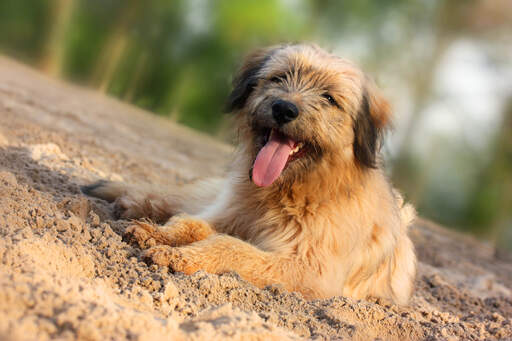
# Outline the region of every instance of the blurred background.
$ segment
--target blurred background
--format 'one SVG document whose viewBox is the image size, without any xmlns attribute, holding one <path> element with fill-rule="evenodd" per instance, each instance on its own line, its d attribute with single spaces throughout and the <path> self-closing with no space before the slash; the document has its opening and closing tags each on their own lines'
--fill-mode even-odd
<svg viewBox="0 0 512 341">
<path fill-rule="evenodd" d="M 470 232 L 493 243 L 501 249 L 512 249 L 512 0 L 260 0 L 256 1 L 196 0 L 0 0 L 0 52 L 29 64 L 51 75 L 90 87 L 227 141 L 230 137 L 222 107 L 230 88 L 230 80 L 242 57 L 253 48 L 281 42 L 311 41 L 355 61 L 375 79 L 392 102 L 396 112 L 395 129 L 387 138 L 384 150 L 387 169 L 395 184 L 417 207 L 421 215 L 449 227 Z"/>
</svg>

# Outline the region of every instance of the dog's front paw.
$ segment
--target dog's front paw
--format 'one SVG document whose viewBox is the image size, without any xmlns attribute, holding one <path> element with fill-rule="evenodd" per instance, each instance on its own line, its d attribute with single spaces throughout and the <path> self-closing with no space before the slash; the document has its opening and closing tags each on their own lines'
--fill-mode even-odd
<svg viewBox="0 0 512 341">
<path fill-rule="evenodd" d="M 202 225 L 204 225 L 204 222 L 185 213 L 180 213 L 171 217 L 165 224 L 165 225 L 168 230 L 181 231 L 186 232 L 178 234 L 182 237 L 185 237 L 189 235 L 194 235 L 201 230 Z M 188 243 L 196 241 L 194 240 L 190 240 Z"/>
<path fill-rule="evenodd" d="M 210 225 L 207 222 L 184 213 L 180 213 L 171 217 L 165 225 L 166 231 L 167 231 L 168 245 L 175 246 L 184 246 L 204 239 L 211 235 L 214 231 Z"/>
<path fill-rule="evenodd" d="M 142 255 L 144 260 L 151 263 L 156 264 L 160 266 L 167 266 L 171 267 L 174 271 L 181 272 L 188 274 L 191 274 L 198 270 L 197 265 L 189 259 L 186 254 L 180 248 L 163 245 L 158 245 L 148 249 L 144 251 Z"/>
<path fill-rule="evenodd" d="M 180 260 L 182 260 L 183 256 L 179 249 L 165 245 L 158 245 L 150 248 L 144 251 L 142 255 L 145 260 L 158 265 L 163 266 L 170 266 L 174 269 L 175 267 L 179 267 Z"/>
<path fill-rule="evenodd" d="M 156 227 L 150 223 L 141 221 L 136 221 L 135 224 L 129 226 L 125 231 L 125 238 L 128 240 L 134 240 L 138 244 L 141 249 L 146 249 L 154 246 L 158 244 L 153 236 L 157 231 Z"/>
</svg>

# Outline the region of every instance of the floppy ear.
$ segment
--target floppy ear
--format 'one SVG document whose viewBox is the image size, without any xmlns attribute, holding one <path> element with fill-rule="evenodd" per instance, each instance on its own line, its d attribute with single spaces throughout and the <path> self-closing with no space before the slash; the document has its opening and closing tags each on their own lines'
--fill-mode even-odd
<svg viewBox="0 0 512 341">
<path fill-rule="evenodd" d="M 246 57 L 245 61 L 233 80 L 233 89 L 228 98 L 225 108 L 225 112 L 231 112 L 240 109 L 244 106 L 247 99 L 256 85 L 258 80 L 258 73 L 270 57 L 275 48 L 266 48 L 257 50 Z"/>
<path fill-rule="evenodd" d="M 386 127 L 390 124 L 391 118 L 391 109 L 389 103 L 382 95 L 373 81 L 368 78 L 363 90 L 363 94 L 361 103 L 354 125 L 354 136 L 353 149 L 356 160 L 361 166 L 372 168 L 377 168 L 377 155 L 379 151 L 383 133 Z"/>
</svg>

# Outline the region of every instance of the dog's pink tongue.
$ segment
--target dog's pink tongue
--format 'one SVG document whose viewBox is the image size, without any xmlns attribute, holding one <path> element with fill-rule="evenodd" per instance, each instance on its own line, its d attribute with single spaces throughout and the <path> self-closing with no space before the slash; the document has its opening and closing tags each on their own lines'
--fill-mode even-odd
<svg viewBox="0 0 512 341">
<path fill-rule="evenodd" d="M 295 141 L 273 130 L 268 142 L 265 145 L 259 152 L 253 165 L 252 178 L 253 182 L 258 186 L 263 187 L 271 185 L 279 176 L 283 170 L 286 164 L 291 151 L 295 146 Z"/>
</svg>

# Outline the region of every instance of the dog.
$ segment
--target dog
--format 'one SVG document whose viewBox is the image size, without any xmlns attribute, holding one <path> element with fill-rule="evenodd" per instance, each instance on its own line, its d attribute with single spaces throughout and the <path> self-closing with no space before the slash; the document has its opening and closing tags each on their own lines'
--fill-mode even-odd
<svg viewBox="0 0 512 341">
<path fill-rule="evenodd" d="M 390 184 L 383 173 L 379 151 L 383 134 L 391 124 L 391 107 L 371 79 L 352 63 L 311 44 L 286 44 L 258 50 L 248 56 L 233 81 L 233 89 L 227 101 L 227 111 L 233 114 L 240 141 L 226 178 L 207 179 L 173 189 L 170 193 L 162 193 L 155 189 L 102 181 L 82 188 L 86 194 L 116 202 L 116 207 L 122 218 L 137 219 L 150 218 L 135 222 L 125 230 L 143 250 L 143 256 L 152 262 L 188 274 L 201 270 L 214 274 L 235 271 L 244 279 L 259 287 L 280 283 L 286 290 L 299 292 L 307 299 L 324 298 L 341 295 L 356 299 L 378 298 L 402 305 L 407 304 L 413 290 L 416 267 L 415 251 L 407 233 L 408 227 L 415 217 L 415 211 Z M 152 221 L 167 221 L 163 226 Z"/>
</svg>

